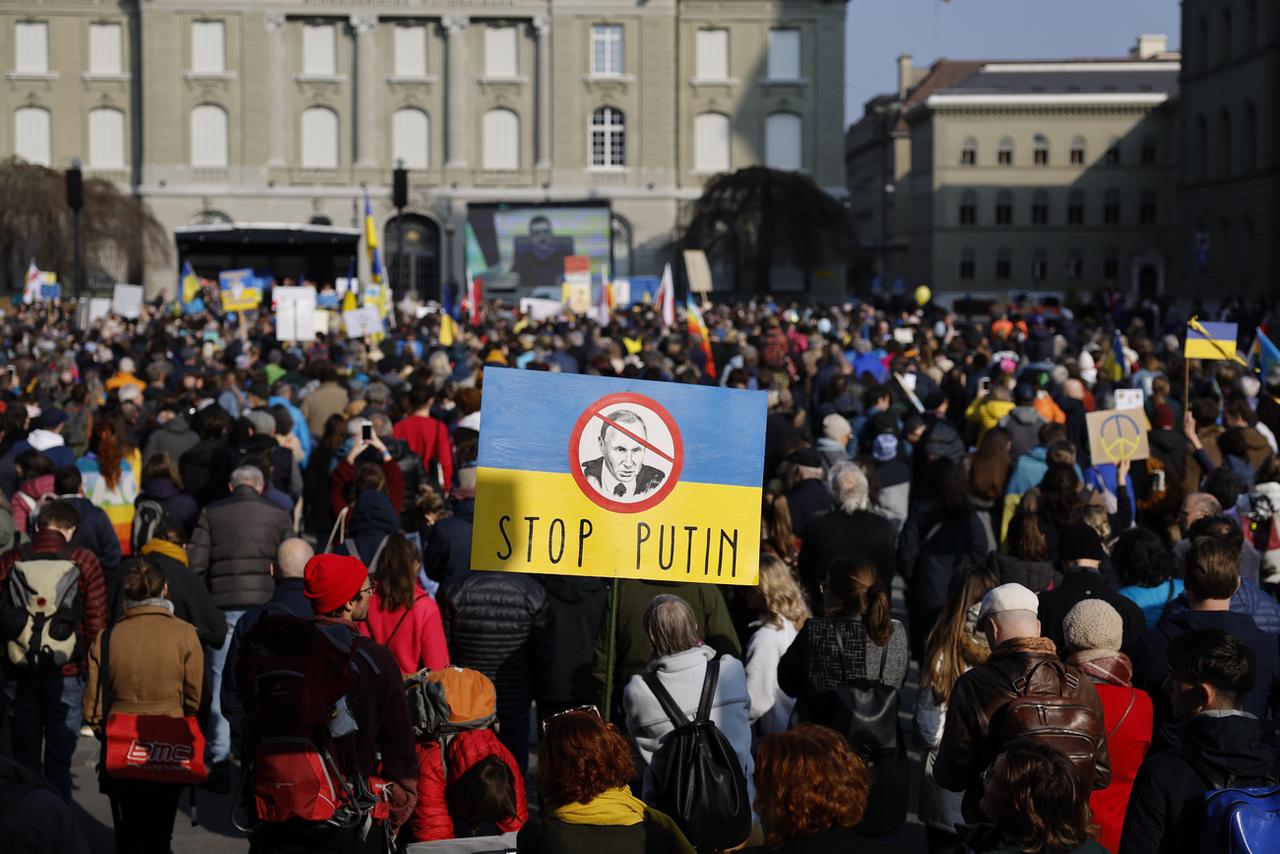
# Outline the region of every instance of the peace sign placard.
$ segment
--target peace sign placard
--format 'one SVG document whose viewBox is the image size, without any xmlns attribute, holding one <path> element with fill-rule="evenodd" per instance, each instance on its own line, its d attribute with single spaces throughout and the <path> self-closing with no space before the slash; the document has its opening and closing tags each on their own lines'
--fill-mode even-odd
<svg viewBox="0 0 1280 854">
<path fill-rule="evenodd" d="M 1114 409 L 1087 413 L 1087 421 L 1090 451 L 1093 463 L 1114 463 L 1124 460 L 1132 461 L 1146 459 L 1149 455 L 1148 431 L 1149 427 L 1145 413 L 1140 409 Z"/>
</svg>

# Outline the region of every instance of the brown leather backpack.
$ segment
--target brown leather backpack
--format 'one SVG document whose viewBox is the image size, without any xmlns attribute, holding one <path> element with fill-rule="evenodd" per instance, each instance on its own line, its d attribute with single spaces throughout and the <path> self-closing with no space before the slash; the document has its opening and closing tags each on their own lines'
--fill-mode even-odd
<svg viewBox="0 0 1280 854">
<path fill-rule="evenodd" d="M 1000 714 L 999 732 L 1005 745 L 1015 740 L 1026 739 L 1049 745 L 1061 751 L 1074 765 L 1086 792 L 1092 790 L 1096 753 L 1106 738 L 1103 724 L 1092 707 L 1077 700 L 1074 695 L 1081 677 L 1068 671 L 1062 661 L 1044 660 L 1033 666 L 1029 672 L 1010 681 L 1016 697 L 1004 707 Z M 1057 691 L 1052 693 L 1032 692 L 1032 684 L 1037 671 L 1043 667 L 1053 670 L 1057 677 Z"/>
</svg>

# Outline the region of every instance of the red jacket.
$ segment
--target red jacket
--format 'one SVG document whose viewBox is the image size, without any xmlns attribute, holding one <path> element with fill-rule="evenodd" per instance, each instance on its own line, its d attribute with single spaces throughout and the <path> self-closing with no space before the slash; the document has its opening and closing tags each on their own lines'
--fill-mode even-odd
<svg viewBox="0 0 1280 854">
<path fill-rule="evenodd" d="M 1118 851 L 1127 807 L 1135 778 L 1150 745 L 1152 737 L 1153 717 L 1152 701 L 1145 691 L 1127 686 L 1097 682 L 1095 686 L 1104 710 L 1104 725 L 1107 733 L 1112 772 L 1111 783 L 1107 788 L 1091 792 L 1090 807 L 1099 830 L 1096 840 L 1109 851 Z"/>
<path fill-rule="evenodd" d="M 70 555 L 79 567 L 78 595 L 82 604 L 82 617 L 81 634 L 85 651 L 107 625 L 107 599 L 103 571 L 96 557 L 90 552 L 82 548 L 75 548 Z M 37 555 L 57 555 L 65 546 L 67 541 L 63 534 L 50 528 L 37 531 L 31 543 Z M 13 566 L 20 556 L 18 548 L 0 555 L 0 588 L 4 585 Z M 85 671 L 83 662 L 64 665 L 62 669 L 63 675 L 70 676 L 82 675 Z"/>
<path fill-rule="evenodd" d="M 449 813 L 446 792 L 448 787 L 477 762 L 495 754 L 510 768 L 515 785 L 516 815 L 498 823 L 498 829 L 504 833 L 519 830 L 528 819 L 527 801 L 523 779 L 510 752 L 502 745 L 494 731 L 485 729 L 460 733 L 447 743 L 447 773 L 441 762 L 441 746 L 439 740 L 416 744 L 418 764 L 418 797 L 413 814 L 403 831 L 411 842 L 454 839 L 454 822 Z"/>
<path fill-rule="evenodd" d="M 443 490 L 446 494 L 452 486 L 453 464 L 453 453 L 451 443 L 447 429 L 443 423 L 428 416 L 412 415 L 398 422 L 393 429 L 393 436 L 407 443 L 411 450 L 421 458 L 428 473 L 428 480 L 434 480 L 431 464 L 433 460 L 440 463 Z"/>
<path fill-rule="evenodd" d="M 356 468 L 344 458 L 335 468 L 330 479 L 330 495 L 331 509 L 335 518 L 347 505 L 347 488 L 355 478 Z M 405 487 L 403 475 L 397 463 L 393 460 L 382 463 L 386 485 L 386 492 L 396 513 L 402 515 L 405 496 Z M 354 508 L 354 499 L 350 505 Z"/>
<path fill-rule="evenodd" d="M 448 666 L 449 658 L 439 610 L 434 600 L 420 589 L 415 592 L 415 600 L 407 615 L 405 609 L 389 611 L 384 608 L 380 595 L 375 593 L 371 600 L 367 620 L 358 625 L 361 633 L 388 647 L 404 674 L 415 673 L 424 668 L 439 670 Z"/>
</svg>

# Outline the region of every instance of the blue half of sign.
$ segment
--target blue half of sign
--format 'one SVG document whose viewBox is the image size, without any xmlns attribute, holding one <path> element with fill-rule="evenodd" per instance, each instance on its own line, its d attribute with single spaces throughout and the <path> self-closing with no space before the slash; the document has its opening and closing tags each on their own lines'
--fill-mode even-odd
<svg viewBox="0 0 1280 854">
<path fill-rule="evenodd" d="M 666 408 L 675 421 L 683 439 L 684 456 L 681 482 L 759 487 L 761 483 L 767 397 L 765 392 L 725 389 L 719 387 L 610 378 L 489 367 L 485 371 L 478 465 L 487 468 L 562 473 L 568 473 L 570 436 L 580 415 L 596 401 L 605 396 L 626 391 L 651 398 Z M 501 408 L 488 402 L 504 401 Z"/>
</svg>

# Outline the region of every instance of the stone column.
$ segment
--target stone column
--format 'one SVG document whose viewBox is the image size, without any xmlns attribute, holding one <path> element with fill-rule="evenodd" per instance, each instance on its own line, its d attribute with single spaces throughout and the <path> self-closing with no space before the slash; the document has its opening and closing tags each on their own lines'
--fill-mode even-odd
<svg viewBox="0 0 1280 854">
<path fill-rule="evenodd" d="M 286 88 L 285 52 L 283 32 L 285 17 L 283 13 L 268 11 L 264 16 L 267 74 L 267 110 L 269 118 L 266 124 L 268 140 L 268 167 L 283 167 L 286 163 L 286 143 L 289 135 L 283 129 L 289 126 L 286 117 Z"/>
<path fill-rule="evenodd" d="M 547 16 L 538 16 L 533 21 L 537 39 L 536 93 L 535 110 L 537 126 L 535 167 L 540 170 L 550 169 L 551 162 L 551 18 Z"/>
<path fill-rule="evenodd" d="M 446 169 L 461 169 L 467 167 L 466 141 L 467 113 L 466 97 L 468 82 L 466 67 L 466 55 L 463 38 L 470 19 L 464 16 L 447 16 L 441 20 L 447 37 L 446 58 L 446 160 L 444 165 Z"/>
<path fill-rule="evenodd" d="M 373 35 L 377 28 L 378 18 L 374 15 L 351 15 L 350 23 L 355 35 L 356 71 L 356 96 L 354 100 L 354 126 L 356 130 L 355 163 L 356 167 L 372 167 L 377 164 L 378 158 L 376 143 L 380 136 L 377 125 L 378 84 L 375 76 L 376 52 Z"/>
</svg>

